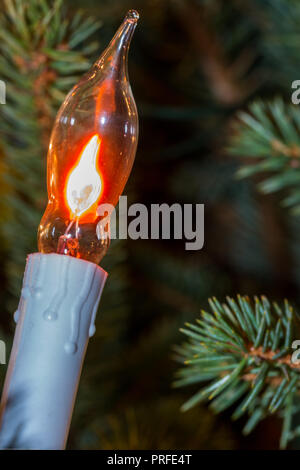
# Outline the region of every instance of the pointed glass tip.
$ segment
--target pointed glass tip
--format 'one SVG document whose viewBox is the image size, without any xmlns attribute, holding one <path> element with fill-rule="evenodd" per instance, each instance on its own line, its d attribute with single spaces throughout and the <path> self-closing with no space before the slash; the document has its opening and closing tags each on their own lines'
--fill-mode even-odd
<svg viewBox="0 0 300 470">
<path fill-rule="evenodd" d="M 125 21 L 131 23 L 137 23 L 137 22 L 139 19 L 139 14 L 136 10 L 132 9 L 128 11 L 125 17 Z"/>
</svg>

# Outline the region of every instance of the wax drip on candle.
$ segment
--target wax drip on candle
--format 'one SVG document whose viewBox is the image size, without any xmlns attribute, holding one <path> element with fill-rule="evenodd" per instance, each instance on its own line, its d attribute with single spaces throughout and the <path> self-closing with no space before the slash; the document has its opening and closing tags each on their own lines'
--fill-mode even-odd
<svg viewBox="0 0 300 470">
<path fill-rule="evenodd" d="M 59 265 L 60 276 L 57 276 L 57 283 L 56 290 L 48 307 L 43 313 L 43 317 L 45 321 L 55 321 L 58 317 L 58 312 L 61 305 L 63 301 L 67 294 L 67 285 L 66 281 L 67 277 L 67 273 L 70 264 L 69 259 L 67 263 L 60 260 Z M 62 287 L 60 279 L 63 279 L 63 285 Z"/>
<path fill-rule="evenodd" d="M 89 332 L 89 337 L 92 337 L 95 333 L 96 331 L 95 320 L 97 312 L 97 308 L 100 298 L 103 286 L 103 284 L 99 290 L 98 296 L 92 312 L 91 323 L 90 321 Z M 105 279 L 102 281 L 105 282 Z"/>
<path fill-rule="evenodd" d="M 68 354 L 76 354 L 78 347 L 77 343 L 80 329 L 80 324 L 82 311 L 83 307 L 88 300 L 90 293 L 91 288 L 93 284 L 93 281 L 97 267 L 91 263 L 86 270 L 81 289 L 75 303 L 72 307 L 71 312 L 71 324 L 70 326 L 71 330 L 70 337 L 68 341 L 64 346 L 65 350 Z"/>
</svg>

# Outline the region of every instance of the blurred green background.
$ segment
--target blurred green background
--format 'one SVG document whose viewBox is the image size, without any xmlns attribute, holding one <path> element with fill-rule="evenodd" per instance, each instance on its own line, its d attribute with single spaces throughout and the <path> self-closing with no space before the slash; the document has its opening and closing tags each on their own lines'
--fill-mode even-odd
<svg viewBox="0 0 300 470">
<path fill-rule="evenodd" d="M 279 95 L 289 103 L 291 94 L 291 82 L 299 78 L 300 5 L 291 0 L 101 0 L 66 0 L 67 19 L 79 8 L 102 23 L 86 42 L 98 41 L 98 46 L 82 51 L 92 61 L 106 46 L 129 8 L 136 8 L 141 16 L 132 43 L 129 60 L 129 74 L 140 117 L 140 135 L 136 161 L 125 191 L 131 202 L 150 203 L 205 203 L 205 247 L 200 251 L 185 251 L 183 241 L 133 240 L 113 242 L 101 266 L 110 272 L 97 319 L 97 331 L 89 346 L 79 390 L 68 444 L 71 449 L 274 449 L 278 447 L 279 424 L 275 419 L 264 421 L 250 437 L 241 437 L 243 422 L 231 423 L 229 412 L 215 417 L 204 405 L 184 414 L 178 410 L 192 391 L 172 389 L 174 373 L 178 367 L 174 359 L 173 346 L 183 340 L 178 328 L 199 315 L 200 308 L 207 308 L 207 297 L 215 295 L 222 300 L 227 294 L 264 294 L 273 299 L 287 298 L 299 303 L 300 268 L 299 221 L 280 209 L 277 196 L 262 196 L 255 186 L 259 178 L 238 181 L 235 175 L 242 162 L 226 151 L 234 131 L 233 123 L 237 111 L 243 109 L 255 98 L 269 99 Z M 12 314 L 17 304 L 26 255 L 36 250 L 36 231 L 46 201 L 46 145 L 57 106 L 70 85 L 60 82 L 60 93 L 47 93 L 46 107 L 36 110 L 39 103 L 30 74 L 38 74 L 40 69 L 25 69 L 8 45 L 2 47 L 0 74 L 7 76 L 6 57 L 19 68 L 5 79 L 10 83 L 8 105 L 2 107 L 2 156 L 0 162 L 2 202 L 0 206 L 1 230 L 1 335 L 11 341 L 13 330 Z M 13 93 L 23 87 L 23 100 L 14 102 Z M 29 131 L 31 142 L 22 143 Z M 65 73 L 52 64 L 58 75 Z M 33 120 L 28 131 L 25 120 Z M 29 55 L 36 51 L 26 47 Z M 1 366 L 0 373 L 4 376 L 5 368 Z"/>
</svg>

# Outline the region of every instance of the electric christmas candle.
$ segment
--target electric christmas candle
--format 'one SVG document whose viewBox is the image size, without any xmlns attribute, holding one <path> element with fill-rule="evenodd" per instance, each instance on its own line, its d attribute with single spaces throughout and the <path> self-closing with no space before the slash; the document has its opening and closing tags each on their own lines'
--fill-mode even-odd
<svg viewBox="0 0 300 470">
<path fill-rule="evenodd" d="M 109 228 L 103 223 L 103 215 L 100 209 L 103 204 L 116 205 L 130 173 L 136 152 L 138 133 L 138 119 L 136 107 L 128 79 L 127 62 L 129 45 L 138 19 L 138 13 L 132 10 L 127 15 L 108 47 L 90 70 L 68 94 L 58 113 L 51 136 L 48 154 L 48 204 L 38 230 L 38 243 L 39 253 L 29 255 L 25 271 L 20 302 L 15 315 L 17 326 L 2 397 L 1 412 L 0 448 L 50 449 L 63 449 L 66 443 L 77 389 L 88 339 L 95 331 L 94 323 L 98 305 L 107 274 L 98 264 L 106 252 L 109 242 Z"/>
</svg>

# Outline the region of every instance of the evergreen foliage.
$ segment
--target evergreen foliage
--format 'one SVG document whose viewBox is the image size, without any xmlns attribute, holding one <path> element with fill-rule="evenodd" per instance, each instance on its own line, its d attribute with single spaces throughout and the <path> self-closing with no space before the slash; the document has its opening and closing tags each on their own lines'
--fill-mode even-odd
<svg viewBox="0 0 300 470">
<path fill-rule="evenodd" d="M 268 103 L 257 101 L 250 105 L 249 112 L 238 112 L 238 121 L 235 126 L 235 134 L 231 142 L 230 152 L 234 155 L 246 158 L 246 162 L 237 173 L 237 177 L 247 177 L 258 174 L 261 180 L 258 185 L 259 189 L 265 194 L 285 190 L 282 205 L 291 209 L 294 214 L 300 214 L 300 191 L 299 187 L 300 181 L 300 109 L 294 105 L 285 105 L 281 99 Z"/>
<path fill-rule="evenodd" d="M 200 319 L 194 324 L 187 323 L 186 328 L 181 330 L 188 338 L 188 342 L 178 349 L 179 357 L 185 366 L 180 369 L 175 386 L 183 386 L 208 381 L 208 386 L 203 387 L 182 406 L 183 412 L 205 400 L 211 401 L 211 408 L 216 414 L 234 406 L 232 418 L 236 419 L 247 413 L 249 418 L 244 427 L 243 432 L 248 435 L 260 421 L 269 415 L 278 412 L 283 419 L 283 424 L 280 445 L 284 449 L 289 441 L 299 434 L 299 428 L 292 429 L 292 416 L 299 411 L 299 361 L 293 361 L 291 355 L 293 340 L 299 338 L 299 321 L 293 309 L 286 300 L 282 308 L 276 302 L 270 303 L 266 297 L 255 298 L 253 303 L 248 297 L 238 295 L 237 300 L 227 297 L 226 303 L 220 304 L 216 297 L 209 300 L 211 312 L 202 311 Z"/>
</svg>

